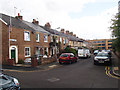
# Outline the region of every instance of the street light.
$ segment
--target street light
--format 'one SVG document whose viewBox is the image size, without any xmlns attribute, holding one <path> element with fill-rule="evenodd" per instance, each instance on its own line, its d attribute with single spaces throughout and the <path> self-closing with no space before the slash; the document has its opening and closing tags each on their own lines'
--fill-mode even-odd
<svg viewBox="0 0 120 90">
<path fill-rule="evenodd" d="M 57 62 L 57 50 L 56 41 L 56 37 L 55 38 L 55 58 Z M 56 31 L 55 30 L 58 29 L 60 29 L 60 27 L 59 27 L 55 28 L 54 32 L 55 36 L 56 35 Z"/>
</svg>

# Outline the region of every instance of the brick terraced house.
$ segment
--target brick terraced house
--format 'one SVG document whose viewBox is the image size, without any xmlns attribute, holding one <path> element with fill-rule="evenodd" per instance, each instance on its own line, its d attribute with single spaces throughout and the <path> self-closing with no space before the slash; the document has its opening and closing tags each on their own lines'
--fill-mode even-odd
<svg viewBox="0 0 120 90">
<path fill-rule="evenodd" d="M 0 13 L 0 21 L 1 29 L 0 27 L 2 34 L 2 58 L 3 64 L 6 60 L 6 58 L 12 59 L 13 57 L 15 61 L 17 64 L 19 59 L 25 60 L 25 59 L 30 57 L 36 54 L 40 54 L 41 56 L 52 57 L 55 53 L 55 51 L 56 49 L 58 54 L 59 52 L 59 50 L 61 46 L 61 49 L 63 49 L 68 45 L 74 48 L 79 47 L 81 46 L 83 42 L 81 38 L 76 37 L 76 35 L 73 35 L 73 32 L 66 31 L 66 34 L 63 28 L 60 33 L 58 30 L 51 29 L 51 25 L 48 23 L 45 24 L 45 26 L 40 26 L 38 20 L 37 22 L 34 18 L 32 22 L 30 22 L 23 20 L 23 15 L 22 17 L 19 13 L 17 17 L 13 17 L 3 14 Z M 53 42 L 54 42 L 54 38 L 56 39 L 57 49 L 56 48 Z M 60 46 L 59 48 L 58 45 L 59 43 L 60 45 Z"/>
</svg>

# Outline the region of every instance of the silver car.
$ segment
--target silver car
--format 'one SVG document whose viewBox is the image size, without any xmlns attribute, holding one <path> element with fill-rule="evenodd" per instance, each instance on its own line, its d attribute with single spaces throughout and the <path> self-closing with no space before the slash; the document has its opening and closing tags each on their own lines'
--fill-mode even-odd
<svg viewBox="0 0 120 90">
<path fill-rule="evenodd" d="M 16 78 L 6 75 L 0 73 L 0 90 L 20 90 L 20 86 L 18 80 Z"/>
<path fill-rule="evenodd" d="M 107 63 L 105 64 L 111 64 L 111 57 L 108 52 L 99 52 L 94 58 L 94 63 L 95 65 L 99 63 L 105 63 L 103 64 Z"/>
</svg>

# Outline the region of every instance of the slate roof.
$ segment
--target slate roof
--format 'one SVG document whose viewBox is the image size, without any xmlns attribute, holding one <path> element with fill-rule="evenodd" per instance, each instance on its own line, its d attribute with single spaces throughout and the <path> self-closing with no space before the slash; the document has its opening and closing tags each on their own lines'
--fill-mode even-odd
<svg viewBox="0 0 120 90">
<path fill-rule="evenodd" d="M 50 29 L 46 27 L 42 26 L 40 26 L 49 32 L 55 35 L 57 35 L 63 37 L 67 37 L 69 39 L 67 40 L 74 41 L 83 42 L 83 40 L 81 40 L 81 39 L 74 36 L 68 35 L 60 32 L 54 29 Z"/>
<path fill-rule="evenodd" d="M 24 29 L 33 31 L 36 31 L 24 23 L 20 20 L 14 17 L 11 17 L 11 23 L 12 27 L 21 28 L 19 29 Z M 9 24 L 10 26 L 10 16 L 3 14 L 0 13 L 0 18 L 6 22 L 8 26 Z"/>
<path fill-rule="evenodd" d="M 11 21 L 12 27 L 20 28 L 21 29 L 30 30 L 34 32 L 37 31 L 43 33 L 51 34 L 56 35 L 63 37 L 67 37 L 69 39 L 67 40 L 74 41 L 83 42 L 83 40 L 81 40 L 81 39 L 74 36 L 68 35 L 60 32 L 54 29 L 50 29 L 46 27 L 34 24 L 33 23 L 22 20 L 20 20 L 14 17 L 11 17 Z M 8 26 L 9 24 L 10 26 L 10 16 L 3 14 L 0 13 L 0 18 L 6 22 Z"/>
<path fill-rule="evenodd" d="M 40 27 L 41 26 L 30 22 L 24 21 L 22 22 L 28 25 L 28 26 L 32 28 L 36 31 L 38 32 L 50 34 L 49 32 Z"/>
</svg>

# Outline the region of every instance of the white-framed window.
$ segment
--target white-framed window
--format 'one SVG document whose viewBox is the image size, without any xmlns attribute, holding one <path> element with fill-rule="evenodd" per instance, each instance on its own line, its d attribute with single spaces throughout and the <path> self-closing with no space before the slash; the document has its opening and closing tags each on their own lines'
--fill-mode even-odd
<svg viewBox="0 0 120 90">
<path fill-rule="evenodd" d="M 44 42 L 48 42 L 48 38 L 47 35 L 44 35 Z"/>
<path fill-rule="evenodd" d="M 36 34 L 36 42 L 39 42 L 39 34 Z"/>
<path fill-rule="evenodd" d="M 25 57 L 29 57 L 30 55 L 30 47 L 25 47 Z"/>
<path fill-rule="evenodd" d="M 58 43 L 58 37 L 56 37 L 56 43 Z"/>
<path fill-rule="evenodd" d="M 66 39 L 66 43 L 68 43 L 68 39 Z"/>
<path fill-rule="evenodd" d="M 44 55 L 46 55 L 47 57 L 48 52 L 48 48 L 46 46 L 44 49 Z"/>
<path fill-rule="evenodd" d="M 63 38 L 63 44 L 65 44 L 65 38 Z"/>
<path fill-rule="evenodd" d="M 62 37 L 60 37 L 60 41 L 62 44 Z"/>
<path fill-rule="evenodd" d="M 73 42 L 71 40 L 71 46 L 73 46 Z"/>
<path fill-rule="evenodd" d="M 24 31 L 24 40 L 26 41 L 30 41 L 30 32 L 28 31 Z"/>
<path fill-rule="evenodd" d="M 72 41 L 69 41 L 69 46 L 71 42 Z"/>
<path fill-rule="evenodd" d="M 52 43 L 53 41 L 53 36 L 50 37 L 51 41 Z"/>
<path fill-rule="evenodd" d="M 40 54 L 39 47 L 36 47 L 36 54 Z"/>
</svg>

